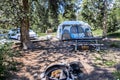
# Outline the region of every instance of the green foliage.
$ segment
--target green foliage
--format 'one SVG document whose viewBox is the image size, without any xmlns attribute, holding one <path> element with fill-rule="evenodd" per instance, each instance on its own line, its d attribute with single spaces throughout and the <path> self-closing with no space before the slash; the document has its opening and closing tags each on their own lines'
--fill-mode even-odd
<svg viewBox="0 0 120 80">
<path fill-rule="evenodd" d="M 104 32 L 103 28 L 104 30 L 104 26 L 107 26 L 106 30 L 107 28 L 106 32 L 113 32 L 119 29 L 120 27 L 120 13 L 119 15 L 120 11 L 120 5 L 119 7 L 120 3 L 119 0 L 115 0 L 115 2 L 112 0 L 101 0 L 102 1 L 98 0 L 83 0 L 82 7 L 82 9 L 80 13 L 82 17 L 83 22 L 84 21 L 87 21 L 93 28 L 97 29 L 101 28 Z M 106 24 L 102 24 L 105 22 L 106 20 Z M 105 4 L 105 1 L 107 2 Z M 104 5 L 106 4 L 107 4 L 108 5 Z M 113 5 L 112 7 L 110 6 Z"/>
<path fill-rule="evenodd" d="M 90 1 L 92 0 L 84 0 L 82 4 L 82 11 L 80 13 L 82 17 L 83 22 L 84 21 L 86 21 L 91 25 L 93 26 L 91 27 L 98 28 L 102 27 L 102 21 L 103 15 L 101 15 L 100 10 L 101 12 L 100 8 L 100 4 L 103 3 L 98 1 L 99 0 Z"/>
<path fill-rule="evenodd" d="M 83 0 L 81 4 L 79 4 L 80 2 L 80 0 L 53 0 L 55 1 L 47 0 L 29 0 L 30 9 L 30 13 L 25 15 L 22 13 L 22 8 L 21 3 L 19 0 L 15 0 L 9 1 L 11 0 L 6 0 L 2 1 L 2 0 L 0 2 L 0 22 L 1 23 L 3 24 L 0 24 L 0 28 L 4 28 L 8 29 L 12 27 L 16 27 L 20 26 L 20 19 L 21 19 L 25 16 L 29 16 L 30 20 L 30 27 L 36 31 L 37 32 L 44 32 L 47 30 L 45 29 L 51 28 L 54 30 L 56 30 L 59 23 L 63 22 L 65 20 L 76 20 L 76 14 L 78 12 L 81 14 L 77 14 L 79 16 L 80 20 L 82 20 L 89 23 L 91 26 L 97 29 L 100 28 L 102 28 L 103 24 L 104 11 L 106 11 L 107 15 L 107 26 L 108 32 L 112 32 L 118 30 L 116 29 L 120 28 L 120 5 L 119 0 L 115 0 L 115 2 L 112 8 L 109 7 L 109 6 L 112 2 L 112 0 L 108 0 L 108 5 L 106 10 L 104 7 L 104 0 Z M 79 7 L 80 6 L 82 7 Z"/>
<path fill-rule="evenodd" d="M 30 27 L 36 31 L 37 32 L 44 32 L 49 28 L 53 28 L 51 29 L 56 30 L 58 25 L 60 25 L 58 24 L 65 20 L 75 20 L 76 16 L 75 14 L 76 10 L 75 9 L 76 5 L 75 7 L 76 0 L 70 0 L 72 1 L 64 0 L 53 0 L 55 1 L 49 0 L 43 0 L 45 1 L 39 0 L 29 0 L 29 6 L 30 4 L 29 8 L 30 6 L 29 13 L 24 15 L 23 10 L 22 4 L 20 0 L 11 0 L 13 1 L 7 0 L 3 0 L 5 1 L 0 1 L 0 17 L 1 21 L 0 22 L 2 21 L 2 23 L 0 27 L 3 28 L 9 29 L 11 27 L 17 27 L 21 25 L 20 20 L 25 16 L 29 16 L 30 22 Z M 61 15 L 61 17 L 58 16 Z"/>
<path fill-rule="evenodd" d="M 96 36 L 102 36 L 102 30 L 100 29 L 95 29 L 97 30 L 92 30 L 93 35 Z"/>
<path fill-rule="evenodd" d="M 102 60 L 102 59 L 98 57 L 94 57 L 96 58 L 96 61 L 101 60 Z"/>
<path fill-rule="evenodd" d="M 112 73 L 116 80 L 120 80 L 120 71 L 116 71 Z"/>
<path fill-rule="evenodd" d="M 45 36 L 47 34 L 45 33 L 38 33 L 38 36 Z"/>
<path fill-rule="evenodd" d="M 16 70 L 16 67 L 14 65 L 15 63 L 12 57 L 15 55 L 15 52 L 11 49 L 12 43 L 6 43 L 4 44 L 0 44 L 0 79 L 2 79 L 7 76 L 9 75 L 5 75 L 10 71 L 8 70 Z"/>
<path fill-rule="evenodd" d="M 108 35 L 109 37 L 120 38 L 120 30 L 117 30 L 119 31 L 109 33 Z"/>
<path fill-rule="evenodd" d="M 119 44 L 114 42 L 110 44 L 110 48 L 111 47 L 119 48 Z"/>
<path fill-rule="evenodd" d="M 71 1 L 66 1 L 65 3 L 64 10 L 65 10 L 63 14 L 63 18 L 64 17 L 68 20 L 76 20 L 75 9 L 74 10 L 75 6 L 74 8 L 75 4 L 75 0 Z"/>
<path fill-rule="evenodd" d="M 21 12 L 19 1 L 19 0 L 12 1 L 8 0 L 3 0 L 5 1 L 0 1 L 0 10 L 1 8 L 0 13 L 1 11 L 0 18 L 1 19 L 0 23 L 3 23 L 0 25 L 4 26 L 4 30 L 5 28 L 8 29 L 9 29 L 10 26 L 16 26 L 20 25 L 20 18 L 24 16 Z"/>
<path fill-rule="evenodd" d="M 104 61 L 103 65 L 104 63 L 105 65 L 110 67 L 115 65 L 117 63 L 113 61 L 107 61 L 109 60 L 105 61 Z"/>
<path fill-rule="evenodd" d="M 119 12 L 120 14 L 120 9 L 117 4 L 116 6 L 117 3 L 118 5 L 117 1 L 111 10 L 108 15 L 108 32 L 113 32 L 118 30 L 119 28 L 120 30 L 120 17 Z"/>
</svg>

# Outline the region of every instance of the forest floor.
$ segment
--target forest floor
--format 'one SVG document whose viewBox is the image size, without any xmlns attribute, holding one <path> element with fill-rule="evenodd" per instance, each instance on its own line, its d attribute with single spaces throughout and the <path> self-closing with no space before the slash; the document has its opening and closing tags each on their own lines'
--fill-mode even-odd
<svg viewBox="0 0 120 80">
<path fill-rule="evenodd" d="M 120 40 L 111 39 L 106 41 L 105 44 L 107 47 L 107 49 L 106 50 L 98 51 L 100 52 L 94 51 L 70 51 L 68 47 L 70 45 L 66 42 L 62 42 L 55 40 L 47 41 L 43 41 L 35 43 L 34 44 L 36 45 L 37 49 L 30 51 L 21 51 L 19 57 L 15 57 L 14 59 L 19 63 L 21 63 L 21 64 L 17 66 L 18 70 L 19 71 L 13 72 L 11 78 L 7 79 L 8 80 L 41 80 L 40 78 L 40 74 L 50 65 L 57 63 L 61 63 L 62 62 L 67 63 L 75 61 L 78 61 L 82 63 L 87 73 L 85 73 L 84 77 L 83 75 L 84 79 L 82 80 L 115 80 L 115 76 L 112 74 L 116 71 L 120 70 Z"/>
</svg>

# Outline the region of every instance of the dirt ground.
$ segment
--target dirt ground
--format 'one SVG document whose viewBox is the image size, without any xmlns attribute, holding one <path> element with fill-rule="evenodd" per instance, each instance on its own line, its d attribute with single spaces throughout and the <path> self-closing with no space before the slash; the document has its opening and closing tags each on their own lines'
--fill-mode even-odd
<svg viewBox="0 0 120 80">
<path fill-rule="evenodd" d="M 18 66 L 19 71 L 13 73 L 13 76 L 7 80 L 41 80 L 40 78 L 40 74 L 50 65 L 57 63 L 67 63 L 75 61 L 78 61 L 82 63 L 86 71 L 85 75 L 83 75 L 84 80 L 115 80 L 114 76 L 112 74 L 114 71 L 119 70 L 120 70 L 120 49 L 118 48 L 113 48 L 115 47 L 110 48 L 110 47 L 103 51 L 98 52 L 96 51 L 72 51 L 67 47 L 69 47 L 69 43 L 65 42 L 55 41 L 41 41 L 43 42 L 39 42 L 35 43 L 37 49 L 36 49 L 32 51 L 21 51 L 21 56 L 14 58 L 20 63 L 22 63 L 23 64 Z M 105 45 L 107 45 L 112 42 L 115 42 L 113 41 L 110 42 Z M 119 40 L 118 42 L 120 42 Z"/>
</svg>

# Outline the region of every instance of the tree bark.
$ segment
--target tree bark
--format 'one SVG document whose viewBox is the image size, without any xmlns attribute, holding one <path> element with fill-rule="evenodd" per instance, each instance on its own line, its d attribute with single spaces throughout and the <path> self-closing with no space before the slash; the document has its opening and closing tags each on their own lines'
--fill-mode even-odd
<svg viewBox="0 0 120 80">
<path fill-rule="evenodd" d="M 29 5 L 28 0 L 22 0 L 23 12 L 24 15 L 23 16 L 21 19 L 21 25 L 20 30 L 21 34 L 20 38 L 21 42 L 21 45 L 23 49 L 32 49 L 33 47 L 33 45 L 29 38 L 29 15 L 28 17 L 29 9 Z"/>
<path fill-rule="evenodd" d="M 107 37 L 107 0 L 105 0 L 103 4 L 105 5 L 103 5 L 104 7 L 104 11 L 103 14 L 104 12 L 103 17 L 103 32 L 102 36 L 105 37 Z"/>
</svg>

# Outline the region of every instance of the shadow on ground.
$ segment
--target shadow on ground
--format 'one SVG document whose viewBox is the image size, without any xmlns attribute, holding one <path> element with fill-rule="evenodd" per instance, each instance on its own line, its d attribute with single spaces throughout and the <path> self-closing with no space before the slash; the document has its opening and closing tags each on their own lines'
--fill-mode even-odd
<svg viewBox="0 0 120 80">
<path fill-rule="evenodd" d="M 50 65 L 58 63 L 68 63 L 74 61 L 78 61 L 82 63 L 83 63 L 84 69 L 85 67 L 86 72 L 83 77 L 83 80 L 115 80 L 113 75 L 112 74 L 117 68 L 118 70 L 118 65 L 109 67 L 110 66 L 105 67 L 101 66 L 98 67 L 96 64 L 91 61 L 92 59 L 91 55 L 96 54 L 98 53 L 96 51 L 92 52 L 88 51 L 76 51 L 78 52 L 72 51 L 71 53 L 71 49 L 70 44 L 74 44 L 74 42 L 68 42 L 52 41 L 44 41 L 42 42 L 33 43 L 36 45 L 36 49 L 33 51 L 24 52 L 22 53 L 26 54 L 17 60 L 20 61 L 24 64 L 22 68 L 21 68 L 19 72 L 16 72 L 12 80 L 14 79 L 21 80 L 41 80 L 40 78 L 40 74 Z M 108 47 L 108 50 L 117 51 L 119 55 L 120 48 L 112 48 Z M 111 43 L 109 40 L 108 43 Z M 119 40 L 118 43 L 120 42 Z"/>
</svg>

